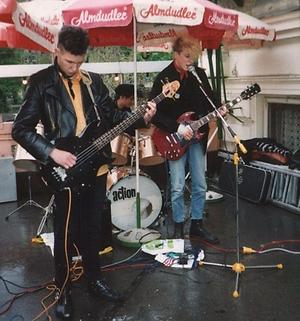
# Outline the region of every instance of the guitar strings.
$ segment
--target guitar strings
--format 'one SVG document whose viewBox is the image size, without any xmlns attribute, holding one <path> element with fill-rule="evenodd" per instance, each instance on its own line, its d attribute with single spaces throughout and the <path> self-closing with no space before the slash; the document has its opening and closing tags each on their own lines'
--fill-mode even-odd
<svg viewBox="0 0 300 321">
<path fill-rule="evenodd" d="M 92 143 L 92 144 L 77 155 L 77 161 L 75 165 L 67 171 L 73 171 L 71 170 L 79 166 L 80 166 L 96 153 L 100 150 L 107 144 L 110 142 L 110 136 L 116 134 L 116 136 L 122 132 L 127 129 L 130 124 L 133 123 L 141 117 L 145 111 L 148 105 L 144 105 L 138 110 L 114 128 L 107 132 L 101 136 L 101 143 L 99 138 Z M 160 102 L 166 95 L 162 93 L 155 97 L 152 101 L 156 103 L 156 104 Z"/>
<path fill-rule="evenodd" d="M 129 125 L 133 123 L 142 116 L 145 111 L 147 107 L 147 105 L 143 105 L 138 111 L 127 118 L 121 123 L 117 126 L 101 136 L 101 143 L 99 138 L 95 141 L 93 142 L 91 146 L 90 146 L 76 156 L 79 158 L 78 164 L 82 164 L 84 162 L 95 153 L 102 149 L 105 145 L 109 143 L 111 139 L 110 137 L 113 133 L 114 138 L 115 137 L 122 132 L 127 129 Z M 160 102 L 165 96 L 162 92 L 161 94 L 154 98 L 152 101 L 156 103 Z"/>
<path fill-rule="evenodd" d="M 101 136 L 101 142 L 99 137 L 97 140 L 96 140 L 89 146 L 77 155 L 77 161 L 73 168 L 80 166 L 96 153 L 103 147 L 110 142 L 108 139 L 112 134 L 117 134 L 117 135 L 123 131 L 124 130 L 128 128 L 127 124 L 128 122 L 125 123 L 118 124 L 120 125 L 111 130 Z M 139 115 L 138 114 L 134 114 L 135 117 L 130 117 L 130 120 L 134 121 L 135 120 L 139 119 Z M 128 120 L 129 118 L 125 119 Z"/>
<path fill-rule="evenodd" d="M 101 143 L 99 138 L 95 141 L 88 147 L 77 155 L 77 162 L 74 167 L 79 166 L 86 161 L 110 142 L 110 136 L 112 135 L 115 137 L 122 132 L 128 128 L 129 125 L 135 121 L 144 113 L 147 106 L 143 106 L 143 107 L 131 116 L 127 118 L 124 122 L 121 123 L 116 127 L 101 136 L 102 140 Z M 158 103 L 168 95 L 163 92 L 160 94 L 151 101 Z M 210 114 L 205 116 L 199 120 L 201 125 L 201 119 L 205 124 L 205 118 L 208 122 L 210 119 L 208 116 L 212 117 L 217 116 L 217 111 L 215 111 Z M 238 102 L 240 96 L 231 102 L 230 101 L 229 106 L 235 101 Z M 250 93 L 248 98 L 249 98 L 254 94 Z M 221 106 L 218 110 L 222 108 Z M 225 104 L 226 107 L 228 104 Z"/>
</svg>

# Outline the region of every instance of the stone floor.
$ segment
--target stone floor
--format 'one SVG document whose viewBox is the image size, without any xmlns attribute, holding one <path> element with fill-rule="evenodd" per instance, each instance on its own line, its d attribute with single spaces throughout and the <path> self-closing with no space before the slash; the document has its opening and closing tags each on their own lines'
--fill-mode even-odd
<svg viewBox="0 0 300 321">
<path fill-rule="evenodd" d="M 239 211 L 236 215 L 236 198 L 225 194 L 223 200 L 216 202 L 207 202 L 206 223 L 207 228 L 218 236 L 222 242 L 217 246 L 210 246 L 198 240 L 185 239 L 185 250 L 196 254 L 203 248 L 205 256 L 204 261 L 216 263 L 220 265 L 196 265 L 190 269 L 167 267 L 155 261 L 153 256 L 144 253 L 136 248 L 126 247 L 113 240 L 113 251 L 103 256 L 103 265 L 116 264 L 105 269 L 105 277 L 113 287 L 123 293 L 125 300 L 120 304 L 113 304 L 89 296 L 86 291 L 84 277 L 75 282 L 72 295 L 74 303 L 74 320 L 79 321 L 257 321 L 300 321 L 300 216 L 269 204 L 255 204 L 240 199 L 238 203 Z M 32 239 L 36 234 L 44 212 L 34 206 L 26 206 L 5 220 L 8 214 L 26 201 L 26 197 L 20 201 L 0 204 L 0 260 L 0 320 L 29 321 L 35 319 L 43 309 L 40 301 L 50 292 L 44 287 L 53 277 L 53 260 L 50 249 L 43 244 L 32 244 Z M 162 239 L 170 238 L 172 231 L 172 225 L 169 211 L 166 206 L 166 212 L 159 216 L 152 227 L 161 232 Z M 253 248 L 258 253 L 247 255 L 236 253 L 238 239 L 239 245 Z M 241 262 L 247 269 L 239 274 L 223 264 L 230 265 Z M 50 197 L 41 193 L 32 197 L 45 207 Z M 42 232 L 51 232 L 51 214 Z M 283 263 L 283 269 L 268 267 Z M 49 312 L 53 320 L 57 320 L 50 307 Z M 234 289 L 238 289 L 239 297 L 234 297 Z M 38 320 L 48 320 L 44 314 Z M 188 235 L 188 220 L 185 231 Z M 237 229 L 237 216 L 239 220 L 239 229 Z M 261 267 L 252 269 L 256 265 Z"/>
</svg>

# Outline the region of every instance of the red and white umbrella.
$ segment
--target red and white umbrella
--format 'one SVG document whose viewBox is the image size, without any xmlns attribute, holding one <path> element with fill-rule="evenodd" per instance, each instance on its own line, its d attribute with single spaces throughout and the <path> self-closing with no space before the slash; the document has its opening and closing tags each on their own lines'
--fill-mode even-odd
<svg viewBox="0 0 300 321">
<path fill-rule="evenodd" d="M 53 51 L 56 45 L 58 31 L 63 24 L 77 25 L 89 30 L 91 45 L 96 47 L 112 45 L 127 46 L 133 46 L 135 40 L 140 51 L 156 50 L 161 51 L 169 51 L 172 40 L 179 34 L 189 34 L 201 41 L 203 48 L 217 49 L 222 42 L 231 43 L 258 40 L 275 40 L 275 31 L 272 27 L 257 19 L 241 12 L 227 9 L 206 0 L 191 0 L 187 1 L 179 0 L 88 0 L 68 0 L 64 1 L 58 0 L 34 0 L 28 2 L 18 3 L 13 14 L 13 20 L 18 31 L 48 50 Z M 5 5 L 6 18 L 16 0 L 0 0 Z M 136 39 L 134 35 L 134 23 L 136 23 Z"/>
<path fill-rule="evenodd" d="M 275 28 L 268 24 L 254 17 L 239 11 L 229 10 L 233 13 L 236 13 L 238 16 L 238 27 L 235 33 L 229 30 L 225 32 L 224 36 L 223 43 L 227 45 L 242 45 L 244 44 L 250 46 L 256 46 L 264 41 L 271 41 L 275 40 L 276 36 L 276 32 Z"/>
<path fill-rule="evenodd" d="M 46 49 L 41 46 L 24 35 L 20 33 L 15 29 L 15 25 L 11 23 L 8 23 L 0 22 L 0 48 L 12 48 L 23 49 L 39 51 L 46 51 Z"/>
<path fill-rule="evenodd" d="M 6 28 L 8 24 L 3 22 L 0 22 L 0 46 L 1 48 L 6 47 L 8 47 L 7 42 L 7 32 Z"/>
<path fill-rule="evenodd" d="M 16 0 L 0 0 L 0 21 L 3 22 L 11 23 L 12 21 L 12 13 L 15 9 L 16 5 Z"/>
<path fill-rule="evenodd" d="M 237 14 L 228 13 L 229 11 L 206 0 L 172 0 L 168 1 L 160 0 L 92 0 L 88 1 L 82 0 L 68 0 L 64 1 L 54 0 L 36 0 L 17 4 L 17 8 L 12 16 L 17 30 L 47 49 L 53 52 L 57 39 L 57 34 L 63 23 L 80 26 L 89 30 L 91 46 L 101 46 L 114 45 L 133 46 L 135 39 L 139 47 L 145 50 L 151 48 L 165 50 L 164 46 L 174 39 L 178 34 L 187 33 L 201 40 L 203 48 L 216 48 L 220 45 L 224 32 L 230 29 L 233 33 L 237 28 Z M 137 23 L 136 39 L 134 33 L 134 23 Z"/>
<path fill-rule="evenodd" d="M 16 9 L 13 13 L 12 17 L 17 31 L 18 31 L 49 51 L 54 51 L 57 41 L 58 33 L 62 26 L 63 22 L 61 13 L 63 8 L 70 3 L 70 1 L 50 0 L 38 0 L 34 1 L 17 3 Z"/>
<path fill-rule="evenodd" d="M 112 44 L 118 44 L 130 46 L 134 44 L 134 37 L 133 24 L 136 19 L 137 25 L 137 30 L 136 39 L 139 50 L 146 50 L 153 49 L 161 51 L 169 50 L 169 43 L 180 34 L 189 34 L 201 40 L 203 48 L 217 48 L 220 44 L 225 30 L 230 30 L 235 31 L 237 28 L 237 14 L 232 14 L 227 10 L 206 0 L 191 0 L 187 1 L 179 0 L 172 0 L 168 1 L 160 0 L 113 0 L 109 2 L 101 0 L 92 0 L 86 3 L 82 0 L 77 0 L 63 10 L 63 17 L 66 24 L 76 25 L 90 30 L 92 45 L 98 46 Z M 109 29 L 99 30 L 104 27 Z"/>
</svg>

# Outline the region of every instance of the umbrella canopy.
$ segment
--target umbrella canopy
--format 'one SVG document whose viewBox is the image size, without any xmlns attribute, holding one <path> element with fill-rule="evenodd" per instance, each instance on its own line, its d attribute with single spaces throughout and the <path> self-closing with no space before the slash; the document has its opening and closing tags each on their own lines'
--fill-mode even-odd
<svg viewBox="0 0 300 321">
<path fill-rule="evenodd" d="M 15 29 L 15 25 L 11 23 L 8 23 L 0 22 L 0 47 L 3 48 L 12 48 L 23 49 L 39 51 L 46 51 L 46 49 L 36 43 L 24 35 L 20 33 Z"/>
<path fill-rule="evenodd" d="M 169 51 L 170 48 L 169 43 L 180 34 L 189 34 L 200 40 L 203 48 L 217 48 L 220 44 L 225 30 L 230 30 L 235 31 L 237 28 L 237 15 L 231 13 L 227 10 L 206 0 L 192 0 L 188 1 L 178 0 L 169 1 L 159 0 L 113 0 L 109 2 L 102 0 L 92 0 L 87 4 L 82 0 L 77 0 L 62 11 L 65 24 L 77 25 L 90 30 L 92 45 L 98 46 L 118 43 L 122 45 L 132 46 L 134 42 L 133 37 L 133 19 L 137 20 L 137 44 L 140 51 L 152 50 L 163 51 Z M 111 29 L 98 29 L 103 27 Z M 122 28 L 120 29 L 114 29 L 113 27 Z"/>
<path fill-rule="evenodd" d="M 10 20 L 12 8 L 16 7 L 13 13 L 13 20 L 18 31 L 49 51 L 54 51 L 56 45 L 58 32 L 64 23 L 81 27 L 88 29 L 91 45 L 95 47 L 102 46 L 133 46 L 134 42 L 133 29 L 133 21 L 137 22 L 137 31 L 136 38 L 138 51 L 170 51 L 170 43 L 180 34 L 188 34 L 200 40 L 203 48 L 216 49 L 223 42 L 227 44 L 242 43 L 252 41 L 275 40 L 275 31 L 272 27 L 257 19 L 239 11 L 226 9 L 207 0 L 173 0 L 169 1 L 161 0 L 88 0 L 64 0 L 35 0 L 16 4 L 14 0 L 0 0 L 0 16 Z"/>
<path fill-rule="evenodd" d="M 6 26 L 9 24 L 1 22 L 0 23 L 0 46 L 1 48 L 6 47 L 8 47 L 7 42 L 7 35 Z"/>
<path fill-rule="evenodd" d="M 229 11 L 238 15 L 238 27 L 235 33 L 229 30 L 225 32 L 223 42 L 226 45 L 242 45 L 244 44 L 249 46 L 255 46 L 259 45 L 264 41 L 271 41 L 275 40 L 276 36 L 276 32 L 275 28 L 264 22 L 256 18 L 245 13 L 233 10 Z"/>
<path fill-rule="evenodd" d="M 61 13 L 62 9 L 70 3 L 70 1 L 50 0 L 37 0 L 28 2 L 18 3 L 14 12 L 13 11 L 12 19 L 15 25 L 17 31 L 18 31 L 29 38 L 36 43 L 50 51 L 54 51 L 57 41 L 58 33 L 62 26 L 63 22 Z"/>
<path fill-rule="evenodd" d="M 12 13 L 14 10 L 16 6 L 16 0 L 0 0 L 0 21 L 3 22 L 11 23 L 12 21 Z"/>
<path fill-rule="evenodd" d="M 137 21 L 137 42 L 139 49 L 144 50 L 154 49 L 165 51 L 171 41 L 179 34 L 189 34 L 202 41 L 202 48 L 217 48 L 221 43 L 225 30 L 236 31 L 238 21 L 236 13 L 231 13 L 227 10 L 206 0 L 191 0 L 187 1 L 179 0 L 168 1 L 160 0 L 91 0 L 87 2 L 83 0 L 68 0 L 64 1 L 54 0 L 35 0 L 30 2 L 18 3 L 13 15 L 13 19 L 17 30 L 47 49 L 53 52 L 57 39 L 57 34 L 63 23 L 82 27 L 89 30 L 90 41 L 92 46 L 100 46 L 115 45 L 132 46 L 134 42 L 133 22 Z"/>
</svg>

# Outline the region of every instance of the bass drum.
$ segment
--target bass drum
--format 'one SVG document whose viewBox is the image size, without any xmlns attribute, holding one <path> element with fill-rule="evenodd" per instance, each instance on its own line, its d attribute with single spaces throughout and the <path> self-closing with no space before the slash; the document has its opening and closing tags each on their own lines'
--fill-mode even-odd
<svg viewBox="0 0 300 321">
<path fill-rule="evenodd" d="M 108 176 L 108 198 L 111 202 L 111 216 L 113 225 L 119 229 L 124 230 L 132 229 L 137 227 L 136 200 L 136 175 L 129 167 L 124 168 L 114 168 Z M 144 173 L 139 174 L 141 221 L 141 227 L 145 228 L 151 225 L 158 217 L 162 207 L 162 195 L 157 185 Z M 117 178 L 117 182 L 113 182 L 116 180 Z"/>
</svg>

